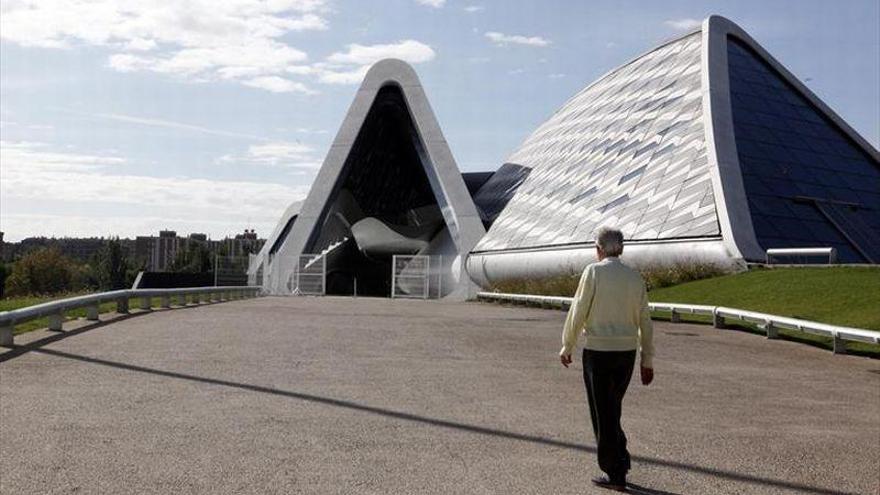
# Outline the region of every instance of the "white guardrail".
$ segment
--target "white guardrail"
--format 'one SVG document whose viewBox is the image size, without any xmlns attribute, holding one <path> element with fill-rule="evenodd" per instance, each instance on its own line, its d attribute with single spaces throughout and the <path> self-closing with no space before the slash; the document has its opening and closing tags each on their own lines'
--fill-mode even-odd
<svg viewBox="0 0 880 495">
<path fill-rule="evenodd" d="M 827 257 L 829 264 L 835 264 L 837 257 L 837 250 L 833 247 L 819 247 L 817 248 L 772 248 L 766 250 L 766 257 L 765 261 L 768 265 L 772 264 L 774 257 L 790 257 L 794 256 L 807 257 L 814 257 L 818 256 Z"/>
<path fill-rule="evenodd" d="M 139 299 L 141 310 L 151 310 L 153 298 L 160 298 L 160 307 L 170 308 L 172 298 L 176 298 L 179 306 L 188 305 L 187 296 L 194 296 L 192 304 L 199 304 L 203 302 L 218 302 L 233 299 L 256 297 L 262 288 L 258 286 L 213 286 L 209 287 L 175 288 L 171 289 L 127 289 L 86 295 L 57 300 L 13 310 L 0 312 L 0 346 L 12 347 L 13 343 L 13 330 L 15 325 L 39 318 L 49 317 L 48 330 L 61 331 L 64 321 L 64 312 L 86 307 L 86 320 L 99 321 L 100 304 L 116 302 L 116 313 L 129 313 L 129 300 Z"/>
<path fill-rule="evenodd" d="M 724 328 L 726 319 L 754 323 L 766 332 L 767 338 L 773 339 L 778 338 L 778 329 L 783 328 L 833 338 L 833 353 L 846 353 L 845 341 L 855 341 L 880 344 L 880 332 L 863 329 L 839 326 L 751 311 L 719 306 L 696 305 L 659 302 L 661 303 L 649 303 L 650 309 L 655 312 L 670 312 L 672 322 L 679 322 L 681 314 L 688 314 L 710 316 L 715 328 Z M 572 297 L 530 295 L 488 292 L 478 292 L 477 300 L 532 304 L 544 307 L 552 307 L 566 309 L 571 305 Z"/>
</svg>

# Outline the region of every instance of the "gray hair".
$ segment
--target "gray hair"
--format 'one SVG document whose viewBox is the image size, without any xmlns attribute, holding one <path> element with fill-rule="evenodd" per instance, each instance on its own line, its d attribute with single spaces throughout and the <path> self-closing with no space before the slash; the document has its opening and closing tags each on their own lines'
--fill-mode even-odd
<svg viewBox="0 0 880 495">
<path fill-rule="evenodd" d="M 608 227 L 602 227 L 598 232 L 596 239 L 596 245 L 604 252 L 606 256 L 610 256 L 617 257 L 623 252 L 623 242 L 624 238 L 623 234 L 620 230 Z"/>
</svg>

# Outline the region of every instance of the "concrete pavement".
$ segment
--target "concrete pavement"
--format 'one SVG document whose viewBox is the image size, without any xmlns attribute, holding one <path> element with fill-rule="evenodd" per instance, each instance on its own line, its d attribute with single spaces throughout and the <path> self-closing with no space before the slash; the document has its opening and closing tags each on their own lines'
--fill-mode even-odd
<svg viewBox="0 0 880 495">
<path fill-rule="evenodd" d="M 588 482 L 597 471 L 579 363 L 566 371 L 556 358 L 564 312 L 483 304 L 330 298 L 262 298 L 141 315 L 55 337 L 43 331 L 16 338 L 26 346 L 0 355 L 0 428 L 0 493 L 336 493 L 537 494 L 602 493 Z M 879 493 L 880 481 L 880 362 L 706 326 L 657 323 L 656 383 L 644 388 L 634 378 L 624 405 L 624 423 L 633 456 L 632 494 Z"/>
</svg>

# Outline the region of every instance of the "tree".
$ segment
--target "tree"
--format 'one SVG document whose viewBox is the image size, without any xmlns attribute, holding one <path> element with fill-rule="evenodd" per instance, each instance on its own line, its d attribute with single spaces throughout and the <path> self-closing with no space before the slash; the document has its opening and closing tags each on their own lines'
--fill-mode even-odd
<svg viewBox="0 0 880 495">
<path fill-rule="evenodd" d="M 0 263 L 0 298 L 4 297 L 6 290 L 6 281 L 10 273 L 10 267 L 4 263 Z"/>
<path fill-rule="evenodd" d="M 201 273 L 213 271 L 213 258 L 209 249 L 204 243 L 198 242 L 188 242 L 185 250 L 179 250 L 171 266 L 171 271 L 175 272 L 190 273 Z"/>
<path fill-rule="evenodd" d="M 70 290 L 74 267 L 73 263 L 55 247 L 44 247 L 29 253 L 14 263 L 11 273 L 6 281 L 8 296 L 43 295 L 56 294 Z"/>
<path fill-rule="evenodd" d="M 115 290 L 127 287 L 127 274 L 129 267 L 129 261 L 127 256 L 123 250 L 118 238 L 110 238 L 96 255 L 95 265 L 98 284 L 102 290 Z"/>
</svg>

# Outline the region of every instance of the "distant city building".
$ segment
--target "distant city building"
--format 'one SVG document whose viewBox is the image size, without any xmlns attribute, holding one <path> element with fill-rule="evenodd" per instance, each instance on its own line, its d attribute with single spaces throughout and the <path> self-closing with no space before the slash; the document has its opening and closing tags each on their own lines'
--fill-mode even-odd
<svg viewBox="0 0 880 495">
<path fill-rule="evenodd" d="M 251 229 L 245 229 L 242 233 L 216 241 L 210 240 L 206 233 L 191 233 L 185 237 L 178 236 L 177 232 L 172 230 L 161 230 L 157 236 L 138 236 L 134 239 L 118 239 L 124 253 L 128 258 L 133 268 L 150 272 L 170 272 L 179 254 L 188 250 L 195 243 L 207 249 L 212 261 L 212 269 L 216 269 L 216 281 L 222 285 L 245 285 L 247 281 L 247 270 L 249 255 L 259 252 L 266 240 L 258 238 L 256 232 Z M 0 259 L 4 262 L 13 262 L 32 251 L 47 247 L 58 248 L 66 257 L 81 263 L 90 263 L 108 242 L 109 238 L 58 238 L 36 237 L 26 238 L 19 242 L 4 242 L 4 233 L 0 231 Z"/>
<path fill-rule="evenodd" d="M 246 229 L 242 234 L 238 234 L 233 238 L 229 238 L 219 241 L 225 247 L 221 251 L 227 256 L 246 256 L 259 252 L 265 242 L 265 239 L 258 239 L 255 231 Z"/>
<path fill-rule="evenodd" d="M 141 264 L 146 271 L 157 272 L 170 271 L 173 264 L 179 252 L 184 251 L 193 243 L 197 243 L 205 245 L 212 255 L 216 255 L 222 258 L 233 258 L 238 257 L 245 258 L 250 254 L 258 252 L 265 243 L 265 239 L 259 239 L 255 231 L 247 228 L 243 233 L 217 241 L 211 241 L 205 233 L 191 233 L 186 238 L 178 236 L 176 231 L 166 230 L 160 231 L 159 236 L 138 236 L 134 242 L 135 259 Z"/>
<path fill-rule="evenodd" d="M 56 248 L 65 256 L 79 262 L 89 262 L 102 248 L 109 239 L 96 237 L 88 238 L 63 238 L 29 237 L 18 242 L 3 243 L 3 248 L 0 252 L 0 259 L 6 262 L 11 262 L 37 249 L 50 247 Z M 133 241 L 126 239 L 119 239 L 125 253 L 129 256 L 134 246 Z"/>
<path fill-rule="evenodd" d="M 170 268 L 183 244 L 183 239 L 178 237 L 176 231 L 164 230 L 159 233 L 159 237 L 154 239 L 151 251 L 150 266 L 150 271 L 166 271 Z"/>
</svg>

